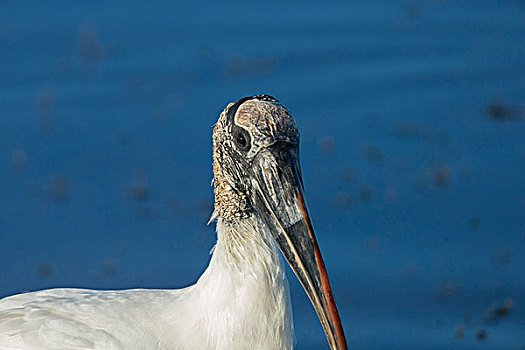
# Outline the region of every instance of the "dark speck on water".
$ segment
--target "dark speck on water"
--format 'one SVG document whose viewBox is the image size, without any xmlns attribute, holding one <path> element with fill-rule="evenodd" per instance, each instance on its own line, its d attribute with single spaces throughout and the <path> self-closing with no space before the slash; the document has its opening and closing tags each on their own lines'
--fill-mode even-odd
<svg viewBox="0 0 525 350">
<path fill-rule="evenodd" d="M 46 262 L 42 262 L 44 263 L 40 263 L 38 267 L 38 276 L 43 278 L 47 278 L 51 276 L 54 273 L 55 269 L 54 265 L 50 263 Z"/>
<path fill-rule="evenodd" d="M 327 154 L 329 154 L 333 152 L 335 148 L 335 141 L 333 137 L 331 136 L 325 136 L 318 140 L 318 147 L 321 152 Z"/>
<path fill-rule="evenodd" d="M 476 230 L 480 227 L 481 223 L 481 219 L 479 217 L 475 216 L 468 218 L 468 226 L 471 230 L 475 231 Z"/>
<path fill-rule="evenodd" d="M 149 199 L 151 194 L 151 190 L 147 183 L 147 177 L 146 172 L 142 169 L 140 169 L 136 171 L 135 170 L 133 184 L 129 187 L 128 187 L 126 192 L 128 197 L 129 198 L 135 201 L 141 202 Z"/>
<path fill-rule="evenodd" d="M 368 202 L 372 200 L 374 195 L 373 189 L 370 187 L 362 187 L 359 191 L 359 195 L 360 199 L 364 202 Z"/>
<path fill-rule="evenodd" d="M 101 49 L 100 45 L 98 41 L 98 31 L 96 27 L 92 25 L 84 25 L 79 31 L 80 55 L 83 61 L 88 62 L 95 62 L 99 60 L 101 56 Z"/>
<path fill-rule="evenodd" d="M 361 147 L 361 152 L 364 157 L 369 160 L 375 162 L 379 162 L 383 160 L 384 158 L 384 154 L 383 152 L 378 146 L 374 145 L 365 145 Z"/>
<path fill-rule="evenodd" d="M 483 329 L 481 329 L 477 331 L 475 336 L 476 338 L 476 340 L 480 341 L 480 342 L 485 340 L 487 337 L 487 331 Z"/>
<path fill-rule="evenodd" d="M 436 169 L 433 176 L 435 185 L 440 188 L 443 188 L 448 186 L 450 175 L 450 170 L 448 167 L 444 166 L 437 169 Z"/>
<path fill-rule="evenodd" d="M 445 300 L 456 296 L 460 293 L 461 289 L 461 288 L 458 282 L 454 280 L 449 280 L 444 283 L 441 286 L 438 291 L 438 296 L 439 300 Z"/>
<path fill-rule="evenodd" d="M 116 276 L 117 274 L 117 270 L 115 262 L 111 259 L 106 261 L 105 261 L 103 265 L 103 270 L 106 275 L 111 276 Z"/>
<path fill-rule="evenodd" d="M 47 197 L 50 201 L 58 203 L 64 201 L 68 198 L 70 185 L 68 177 L 58 175 L 60 176 L 54 176 L 51 180 L 46 190 Z"/>
<path fill-rule="evenodd" d="M 506 298 L 503 303 L 494 302 L 492 306 L 485 311 L 483 318 L 485 322 L 490 324 L 492 323 L 496 323 L 505 318 L 509 316 L 514 307 L 514 300 L 511 298 Z"/>
<path fill-rule="evenodd" d="M 460 339 L 463 338 L 464 334 L 465 334 L 465 330 L 463 326 L 457 326 L 455 332 L 455 337 L 456 339 Z"/>
<path fill-rule="evenodd" d="M 506 268 L 512 261 L 512 253 L 509 247 L 502 247 L 495 252 L 492 260 L 494 265 L 500 268 Z"/>
<path fill-rule="evenodd" d="M 213 210 L 211 134 L 219 113 L 229 102 L 258 93 L 272 94 L 293 112 L 301 133 L 301 166 L 307 202 L 351 349 L 489 349 L 493 350 L 524 349 L 525 319 L 525 180 L 525 66 L 524 62 L 525 8 L 523 1 L 451 1 L 391 0 L 336 2 L 274 1 L 201 4 L 197 2 L 129 0 L 125 3 L 68 1 L 52 2 L 31 0 L 2 2 L 0 19 L 0 297 L 23 291 L 65 286 L 102 289 L 182 287 L 193 283 L 204 269 L 215 240 L 214 225 L 205 226 Z M 298 350 L 327 349 L 324 333 L 300 284 L 289 274 Z"/>
<path fill-rule="evenodd" d="M 343 207 L 351 207 L 352 205 L 352 199 L 349 193 L 345 191 L 338 191 L 332 200 L 332 204 L 333 206 L 342 208 Z"/>
<path fill-rule="evenodd" d="M 513 121 L 521 119 L 522 115 L 522 110 L 518 107 L 506 105 L 502 100 L 496 99 L 488 104 L 487 111 L 489 117 L 496 121 L 504 122 L 509 121 Z"/>
<path fill-rule="evenodd" d="M 353 170 L 349 169 L 343 169 L 341 175 L 341 180 L 345 183 L 351 183 L 355 181 L 355 174 Z"/>
<path fill-rule="evenodd" d="M 127 191 L 128 197 L 131 199 L 138 201 L 145 201 L 149 198 L 150 194 L 150 189 L 142 185 L 134 185 L 130 187 L 129 187 Z"/>
</svg>

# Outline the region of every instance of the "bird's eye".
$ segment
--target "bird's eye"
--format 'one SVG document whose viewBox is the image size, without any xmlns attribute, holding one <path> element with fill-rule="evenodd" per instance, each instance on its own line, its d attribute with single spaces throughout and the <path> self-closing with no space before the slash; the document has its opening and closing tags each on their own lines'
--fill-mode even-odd
<svg viewBox="0 0 525 350">
<path fill-rule="evenodd" d="M 246 151 L 250 148 L 249 136 L 245 131 L 241 130 L 239 130 L 235 135 L 234 137 L 236 144 L 241 150 Z"/>
<path fill-rule="evenodd" d="M 241 133 L 239 133 L 238 135 L 237 133 L 236 141 L 239 146 L 243 148 L 246 147 L 247 143 L 245 136 Z"/>
</svg>

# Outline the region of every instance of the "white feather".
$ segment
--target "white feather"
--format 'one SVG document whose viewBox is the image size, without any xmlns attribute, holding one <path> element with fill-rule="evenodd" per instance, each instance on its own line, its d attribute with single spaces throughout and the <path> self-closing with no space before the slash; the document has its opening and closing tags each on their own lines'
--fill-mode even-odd
<svg viewBox="0 0 525 350">
<path fill-rule="evenodd" d="M 0 300 L 0 349 L 62 349 L 66 350 L 81 349 L 170 349 L 174 350 L 237 349 L 292 349 L 294 340 L 291 307 L 288 286 L 281 258 L 269 232 L 262 223 L 253 217 L 232 228 L 218 220 L 217 227 L 218 240 L 209 265 L 195 285 L 179 290 L 149 290 L 99 291 L 75 289 L 55 289 L 17 295 Z"/>
</svg>

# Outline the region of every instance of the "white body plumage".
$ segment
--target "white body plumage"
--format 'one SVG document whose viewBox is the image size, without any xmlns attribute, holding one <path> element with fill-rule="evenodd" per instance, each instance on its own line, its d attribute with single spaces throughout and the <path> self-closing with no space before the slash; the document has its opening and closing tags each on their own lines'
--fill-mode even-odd
<svg viewBox="0 0 525 350">
<path fill-rule="evenodd" d="M 0 300 L 0 349 L 112 349 L 116 350 L 145 349 L 232 349 L 292 349 L 294 336 L 288 285 L 280 255 L 267 229 L 253 217 L 234 227 L 226 226 L 219 219 L 217 225 L 218 240 L 209 265 L 195 285 L 179 290 L 148 290 L 100 291 L 73 289 L 53 289 L 13 296 Z"/>
</svg>

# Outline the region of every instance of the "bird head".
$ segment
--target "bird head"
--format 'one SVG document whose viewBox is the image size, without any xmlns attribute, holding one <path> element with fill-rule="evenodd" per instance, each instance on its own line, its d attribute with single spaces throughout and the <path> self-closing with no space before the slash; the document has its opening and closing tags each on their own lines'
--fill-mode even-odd
<svg viewBox="0 0 525 350">
<path fill-rule="evenodd" d="M 318 315 L 332 350 L 346 350 L 346 342 L 341 322 L 331 289 L 326 270 L 307 209 L 299 160 L 299 133 L 294 119 L 289 110 L 273 97 L 266 95 L 258 95 L 243 98 L 227 106 L 220 116 L 213 133 L 215 212 L 225 225 L 231 225 L 252 215 L 257 215 L 268 228 L 273 238 L 307 293 Z"/>
</svg>

